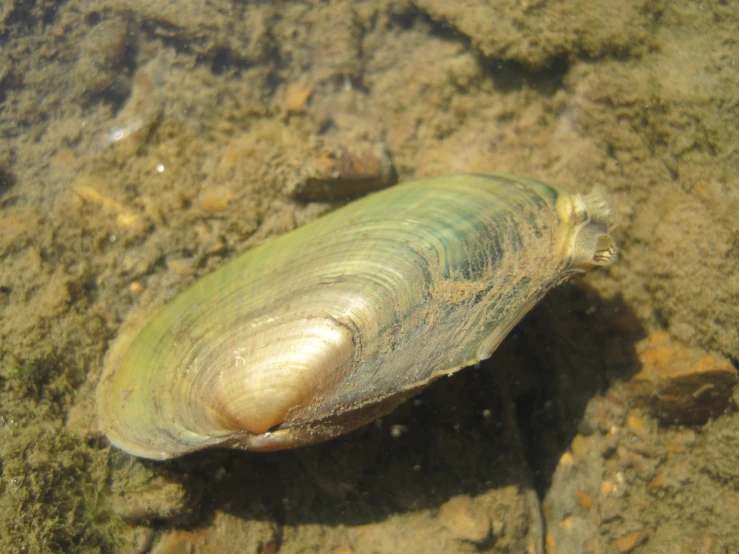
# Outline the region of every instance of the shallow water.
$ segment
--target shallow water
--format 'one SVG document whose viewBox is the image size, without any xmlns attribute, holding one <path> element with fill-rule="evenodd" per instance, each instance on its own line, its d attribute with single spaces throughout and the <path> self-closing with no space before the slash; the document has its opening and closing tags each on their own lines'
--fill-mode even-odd
<svg viewBox="0 0 739 554">
<path fill-rule="evenodd" d="M 739 69 L 736 62 L 739 9 L 737 3 L 577 2 L 398 0 L 280 2 L 70 0 L 66 2 L 7 3 L 0 7 L 0 528 L 2 552 L 544 552 L 739 553 L 739 423 L 736 369 L 739 356 Z M 270 454 L 215 450 L 164 463 L 143 462 L 112 448 L 95 423 L 94 393 L 106 352 L 124 322 L 168 299 L 242 251 L 321 216 L 357 189 L 322 196 L 307 192 L 303 185 L 321 177 L 338 154 L 382 165 L 376 186 L 447 173 L 500 171 L 521 174 L 579 193 L 600 185 L 617 210 L 619 262 L 558 287 L 519 325 L 489 361 L 441 381 L 375 424 L 322 445 Z"/>
</svg>

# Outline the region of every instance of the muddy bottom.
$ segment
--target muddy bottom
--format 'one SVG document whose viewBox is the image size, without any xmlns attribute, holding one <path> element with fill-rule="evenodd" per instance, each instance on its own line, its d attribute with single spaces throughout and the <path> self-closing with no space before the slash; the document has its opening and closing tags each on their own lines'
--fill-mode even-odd
<svg viewBox="0 0 739 554">
<path fill-rule="evenodd" d="M 166 0 L 5 2 L 0 10 L 0 550 L 8 552 L 458 553 L 739 553 L 739 390 L 736 385 L 739 348 L 739 68 L 736 62 L 739 6 L 731 2 L 577 2 L 400 0 L 249 2 Z M 610 197 L 617 217 L 618 262 L 560 285 L 517 326 L 489 361 L 440 380 L 381 420 L 328 443 L 274 454 L 210 449 L 168 462 L 142 461 L 112 447 L 96 423 L 95 390 L 109 346 L 126 323 L 170 299 L 241 252 L 321 216 L 357 196 L 407 180 L 451 173 L 496 172 L 521 174 L 582 194 L 597 185 Z"/>
</svg>

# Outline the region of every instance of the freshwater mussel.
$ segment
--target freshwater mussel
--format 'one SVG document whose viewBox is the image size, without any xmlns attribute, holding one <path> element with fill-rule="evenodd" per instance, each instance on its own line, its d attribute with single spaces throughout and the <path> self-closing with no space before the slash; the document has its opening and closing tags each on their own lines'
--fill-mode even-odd
<svg viewBox="0 0 739 554">
<path fill-rule="evenodd" d="M 292 232 L 262 244 L 201 279 L 142 324 L 122 333 L 109 351 L 96 398 L 101 426 L 113 444 L 131 454 L 161 460 L 215 445 L 258 450 L 272 450 L 313 443 L 342 434 L 387 413 L 434 380 L 489 357 L 506 334 L 547 291 L 572 274 L 611 263 L 616 251 L 609 235 L 612 212 L 599 190 L 586 195 L 567 193 L 537 181 L 504 174 L 480 175 L 464 174 L 421 180 L 392 187 L 354 202 Z"/>
</svg>

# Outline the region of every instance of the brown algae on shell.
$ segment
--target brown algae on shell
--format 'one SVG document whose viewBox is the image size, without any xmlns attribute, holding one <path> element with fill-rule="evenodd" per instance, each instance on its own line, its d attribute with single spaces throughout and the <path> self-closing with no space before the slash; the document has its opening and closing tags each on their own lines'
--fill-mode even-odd
<svg viewBox="0 0 739 554">
<path fill-rule="evenodd" d="M 569 194 L 542 183 L 511 175 L 455 175 L 410 182 L 375 193 L 247 252 L 191 286 L 135 331 L 122 333 L 109 352 L 96 398 L 101 426 L 113 444 L 134 455 L 163 460 L 214 445 L 271 451 L 321 441 L 354 429 L 386 413 L 437 378 L 487 358 L 516 323 L 550 289 L 571 274 L 610 264 L 616 252 L 609 234 L 612 213 L 602 193 L 597 190 L 588 195 Z"/>
</svg>

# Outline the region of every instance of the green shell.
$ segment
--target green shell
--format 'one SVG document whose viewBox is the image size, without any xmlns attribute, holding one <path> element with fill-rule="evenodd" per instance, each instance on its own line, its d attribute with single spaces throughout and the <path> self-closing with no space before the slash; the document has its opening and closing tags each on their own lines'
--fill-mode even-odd
<svg viewBox="0 0 739 554">
<path fill-rule="evenodd" d="M 571 273 L 610 263 L 614 250 L 609 236 L 610 210 L 598 191 L 586 196 L 572 195 L 535 181 L 508 175 L 456 175 L 405 183 L 358 200 L 297 230 L 252 249 L 190 287 L 134 332 L 123 333 L 109 353 L 98 391 L 99 421 L 113 444 L 137 456 L 164 459 L 213 445 L 269 450 L 316 442 L 346 432 L 387 412 L 431 381 L 488 357 L 511 328 L 551 288 Z"/>
</svg>

